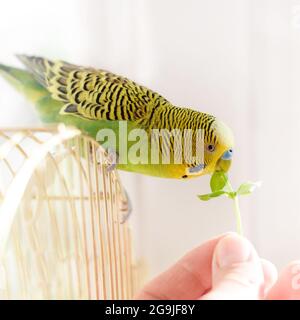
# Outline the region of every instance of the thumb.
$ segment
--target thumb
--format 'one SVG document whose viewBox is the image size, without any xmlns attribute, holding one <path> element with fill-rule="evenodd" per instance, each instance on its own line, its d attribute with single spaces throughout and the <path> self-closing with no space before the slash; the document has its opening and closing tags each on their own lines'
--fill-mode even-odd
<svg viewBox="0 0 300 320">
<path fill-rule="evenodd" d="M 248 240 L 235 234 L 231 234 L 219 240 L 216 246 L 213 257 L 212 266 L 212 288 L 206 295 L 202 296 L 202 299 L 222 299 L 226 300 L 231 299 L 261 299 L 264 280 L 264 276 L 261 262 L 254 248 Z"/>
</svg>

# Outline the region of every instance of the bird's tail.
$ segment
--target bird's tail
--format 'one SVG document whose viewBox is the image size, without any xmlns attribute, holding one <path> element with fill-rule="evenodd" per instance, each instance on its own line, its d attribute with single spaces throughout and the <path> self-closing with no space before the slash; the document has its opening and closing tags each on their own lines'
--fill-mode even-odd
<svg viewBox="0 0 300 320">
<path fill-rule="evenodd" d="M 4 77 L 12 86 L 26 96 L 27 99 L 34 103 L 38 100 L 50 93 L 40 84 L 37 81 L 31 73 L 25 70 L 8 66 L 0 63 L 0 75 Z"/>
<path fill-rule="evenodd" d="M 63 106 L 62 102 L 53 100 L 49 92 L 36 78 L 35 74 L 30 71 L 25 70 L 8 66 L 0 63 L 0 75 L 4 77 L 12 86 L 27 98 L 30 102 L 34 104 L 36 110 L 41 120 L 48 123 L 52 123 L 63 122 L 59 115 L 59 112 Z"/>
</svg>

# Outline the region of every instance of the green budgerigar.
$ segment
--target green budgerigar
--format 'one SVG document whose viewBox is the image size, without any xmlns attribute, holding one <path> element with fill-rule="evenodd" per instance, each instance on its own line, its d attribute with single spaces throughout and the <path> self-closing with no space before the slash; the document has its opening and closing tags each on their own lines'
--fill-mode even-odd
<svg viewBox="0 0 300 320">
<path fill-rule="evenodd" d="M 160 177 L 182 179 L 201 176 L 219 170 L 228 171 L 232 160 L 233 144 L 233 136 L 231 130 L 221 121 L 209 114 L 182 107 L 175 106 L 159 94 L 126 78 L 104 70 L 78 66 L 61 61 L 53 61 L 38 57 L 21 55 L 17 57 L 24 63 L 26 70 L 15 68 L 0 64 L 0 73 L 16 88 L 20 91 L 34 104 L 41 119 L 47 123 L 63 123 L 77 127 L 86 134 L 96 139 L 100 129 L 111 129 L 118 137 L 120 128 L 120 122 L 126 123 L 128 132 L 133 129 L 142 129 L 148 134 L 148 138 L 144 141 L 151 149 L 150 133 L 154 130 L 179 131 L 183 137 L 185 130 L 191 132 L 191 151 L 195 152 L 198 143 L 195 132 L 201 130 L 203 143 L 201 161 L 193 158 L 188 161 L 183 157 L 182 162 L 170 161 L 170 163 L 144 163 L 136 163 L 135 161 L 117 162 L 116 167 L 120 169 Z M 158 139 L 158 149 L 160 154 L 164 154 L 164 148 L 168 145 L 171 153 L 175 150 L 174 144 L 175 138 L 171 136 L 169 144 L 166 144 L 164 137 Z M 114 147 L 117 155 L 120 151 L 120 139 Z M 128 141 L 128 148 L 133 145 L 133 141 Z"/>
</svg>

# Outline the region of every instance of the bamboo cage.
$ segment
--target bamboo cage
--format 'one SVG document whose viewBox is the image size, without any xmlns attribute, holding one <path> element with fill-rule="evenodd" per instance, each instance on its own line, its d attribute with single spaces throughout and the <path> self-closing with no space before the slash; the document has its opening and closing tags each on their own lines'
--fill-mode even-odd
<svg viewBox="0 0 300 320">
<path fill-rule="evenodd" d="M 105 151 L 92 139 L 83 135 L 76 129 L 61 126 L 51 129 L 0 129 L 0 299 L 131 299 L 138 285 L 137 269 L 133 260 L 130 229 L 127 222 L 122 223 L 122 217 L 126 212 L 126 197 L 116 170 L 108 173 L 106 169 L 107 157 Z"/>
</svg>

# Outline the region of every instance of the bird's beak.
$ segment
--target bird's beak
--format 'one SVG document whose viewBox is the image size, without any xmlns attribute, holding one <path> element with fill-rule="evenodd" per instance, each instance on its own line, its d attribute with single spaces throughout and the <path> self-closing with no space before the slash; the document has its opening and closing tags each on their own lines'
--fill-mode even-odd
<svg viewBox="0 0 300 320">
<path fill-rule="evenodd" d="M 231 165 L 231 161 L 233 160 L 225 160 L 221 158 L 217 161 L 215 168 L 215 171 L 220 171 L 227 172 L 229 169 Z"/>
</svg>

